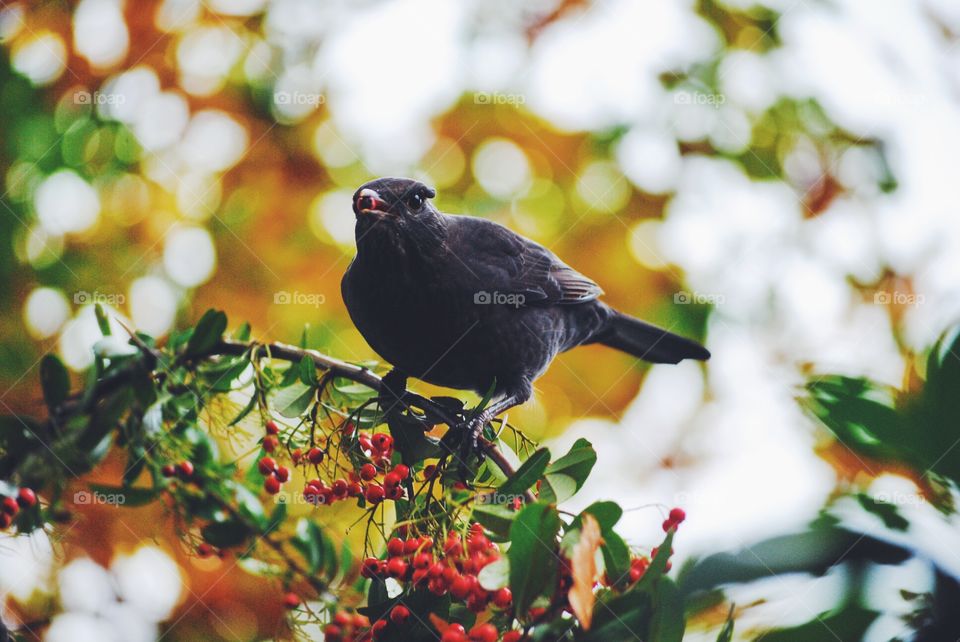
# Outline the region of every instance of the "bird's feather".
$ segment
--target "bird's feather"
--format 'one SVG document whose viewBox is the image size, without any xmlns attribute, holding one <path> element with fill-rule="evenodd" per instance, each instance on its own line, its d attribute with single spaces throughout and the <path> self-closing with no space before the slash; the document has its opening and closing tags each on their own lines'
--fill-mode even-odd
<svg viewBox="0 0 960 642">
<path fill-rule="evenodd" d="M 548 305 L 555 304 L 573 304 L 591 301 L 602 295 L 603 291 L 595 282 L 564 263 L 548 249 L 492 221 L 470 217 L 447 215 L 447 247 L 460 261 L 464 270 L 474 276 L 479 287 L 489 291 L 524 295 L 526 304 Z"/>
</svg>

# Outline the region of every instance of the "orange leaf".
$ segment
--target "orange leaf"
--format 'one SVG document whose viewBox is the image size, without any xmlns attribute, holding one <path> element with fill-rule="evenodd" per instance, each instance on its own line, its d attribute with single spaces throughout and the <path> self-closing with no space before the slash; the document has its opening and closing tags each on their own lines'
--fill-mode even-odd
<svg viewBox="0 0 960 642">
<path fill-rule="evenodd" d="M 571 558 L 571 568 L 573 583 L 568 594 L 569 602 L 574 613 L 584 630 L 588 630 L 591 624 L 595 597 L 593 589 L 594 581 L 597 572 L 595 560 L 596 551 L 603 542 L 598 521 L 587 512 L 583 517 L 580 538 L 573 548 Z"/>
</svg>

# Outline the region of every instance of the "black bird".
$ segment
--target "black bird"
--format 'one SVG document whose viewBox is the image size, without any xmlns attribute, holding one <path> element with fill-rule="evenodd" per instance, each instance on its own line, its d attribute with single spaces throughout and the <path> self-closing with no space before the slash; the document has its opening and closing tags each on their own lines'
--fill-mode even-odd
<svg viewBox="0 0 960 642">
<path fill-rule="evenodd" d="M 617 311 L 598 299 L 603 292 L 595 282 L 571 268 L 546 248 L 494 222 L 480 218 L 440 213 L 430 201 L 437 193 L 419 181 L 403 178 L 383 178 L 363 184 L 354 195 L 357 253 L 341 281 L 342 296 L 352 320 L 372 348 L 395 368 L 391 379 L 405 387 L 407 375 L 438 385 L 485 394 L 495 382 L 494 400 L 466 426 L 474 443 L 482 428 L 497 415 L 531 397 L 533 381 L 543 373 L 557 354 L 581 344 L 601 343 L 653 363 L 675 363 L 685 359 L 708 360 L 710 353 L 697 343 Z"/>
</svg>

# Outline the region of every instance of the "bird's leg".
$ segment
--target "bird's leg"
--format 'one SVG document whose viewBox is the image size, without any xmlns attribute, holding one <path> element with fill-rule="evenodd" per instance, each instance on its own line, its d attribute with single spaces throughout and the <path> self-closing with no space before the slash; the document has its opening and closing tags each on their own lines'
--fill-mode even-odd
<svg viewBox="0 0 960 642">
<path fill-rule="evenodd" d="M 465 459 L 471 450 L 478 451 L 478 441 L 483 429 L 489 422 L 502 413 L 528 400 L 532 392 L 531 387 L 527 384 L 521 388 L 510 392 L 500 399 L 490 404 L 482 411 L 466 423 L 461 446 L 461 456 Z"/>
</svg>

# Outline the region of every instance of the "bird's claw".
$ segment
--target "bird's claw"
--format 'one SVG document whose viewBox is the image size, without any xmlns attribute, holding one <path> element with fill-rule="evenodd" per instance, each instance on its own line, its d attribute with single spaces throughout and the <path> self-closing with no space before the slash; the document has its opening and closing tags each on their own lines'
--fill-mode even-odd
<svg viewBox="0 0 960 642">
<path fill-rule="evenodd" d="M 483 430 L 485 422 L 482 418 L 474 418 L 463 424 L 460 448 L 460 456 L 463 461 L 467 461 L 471 454 L 475 454 L 482 459 L 483 451 L 479 440 Z"/>
</svg>

